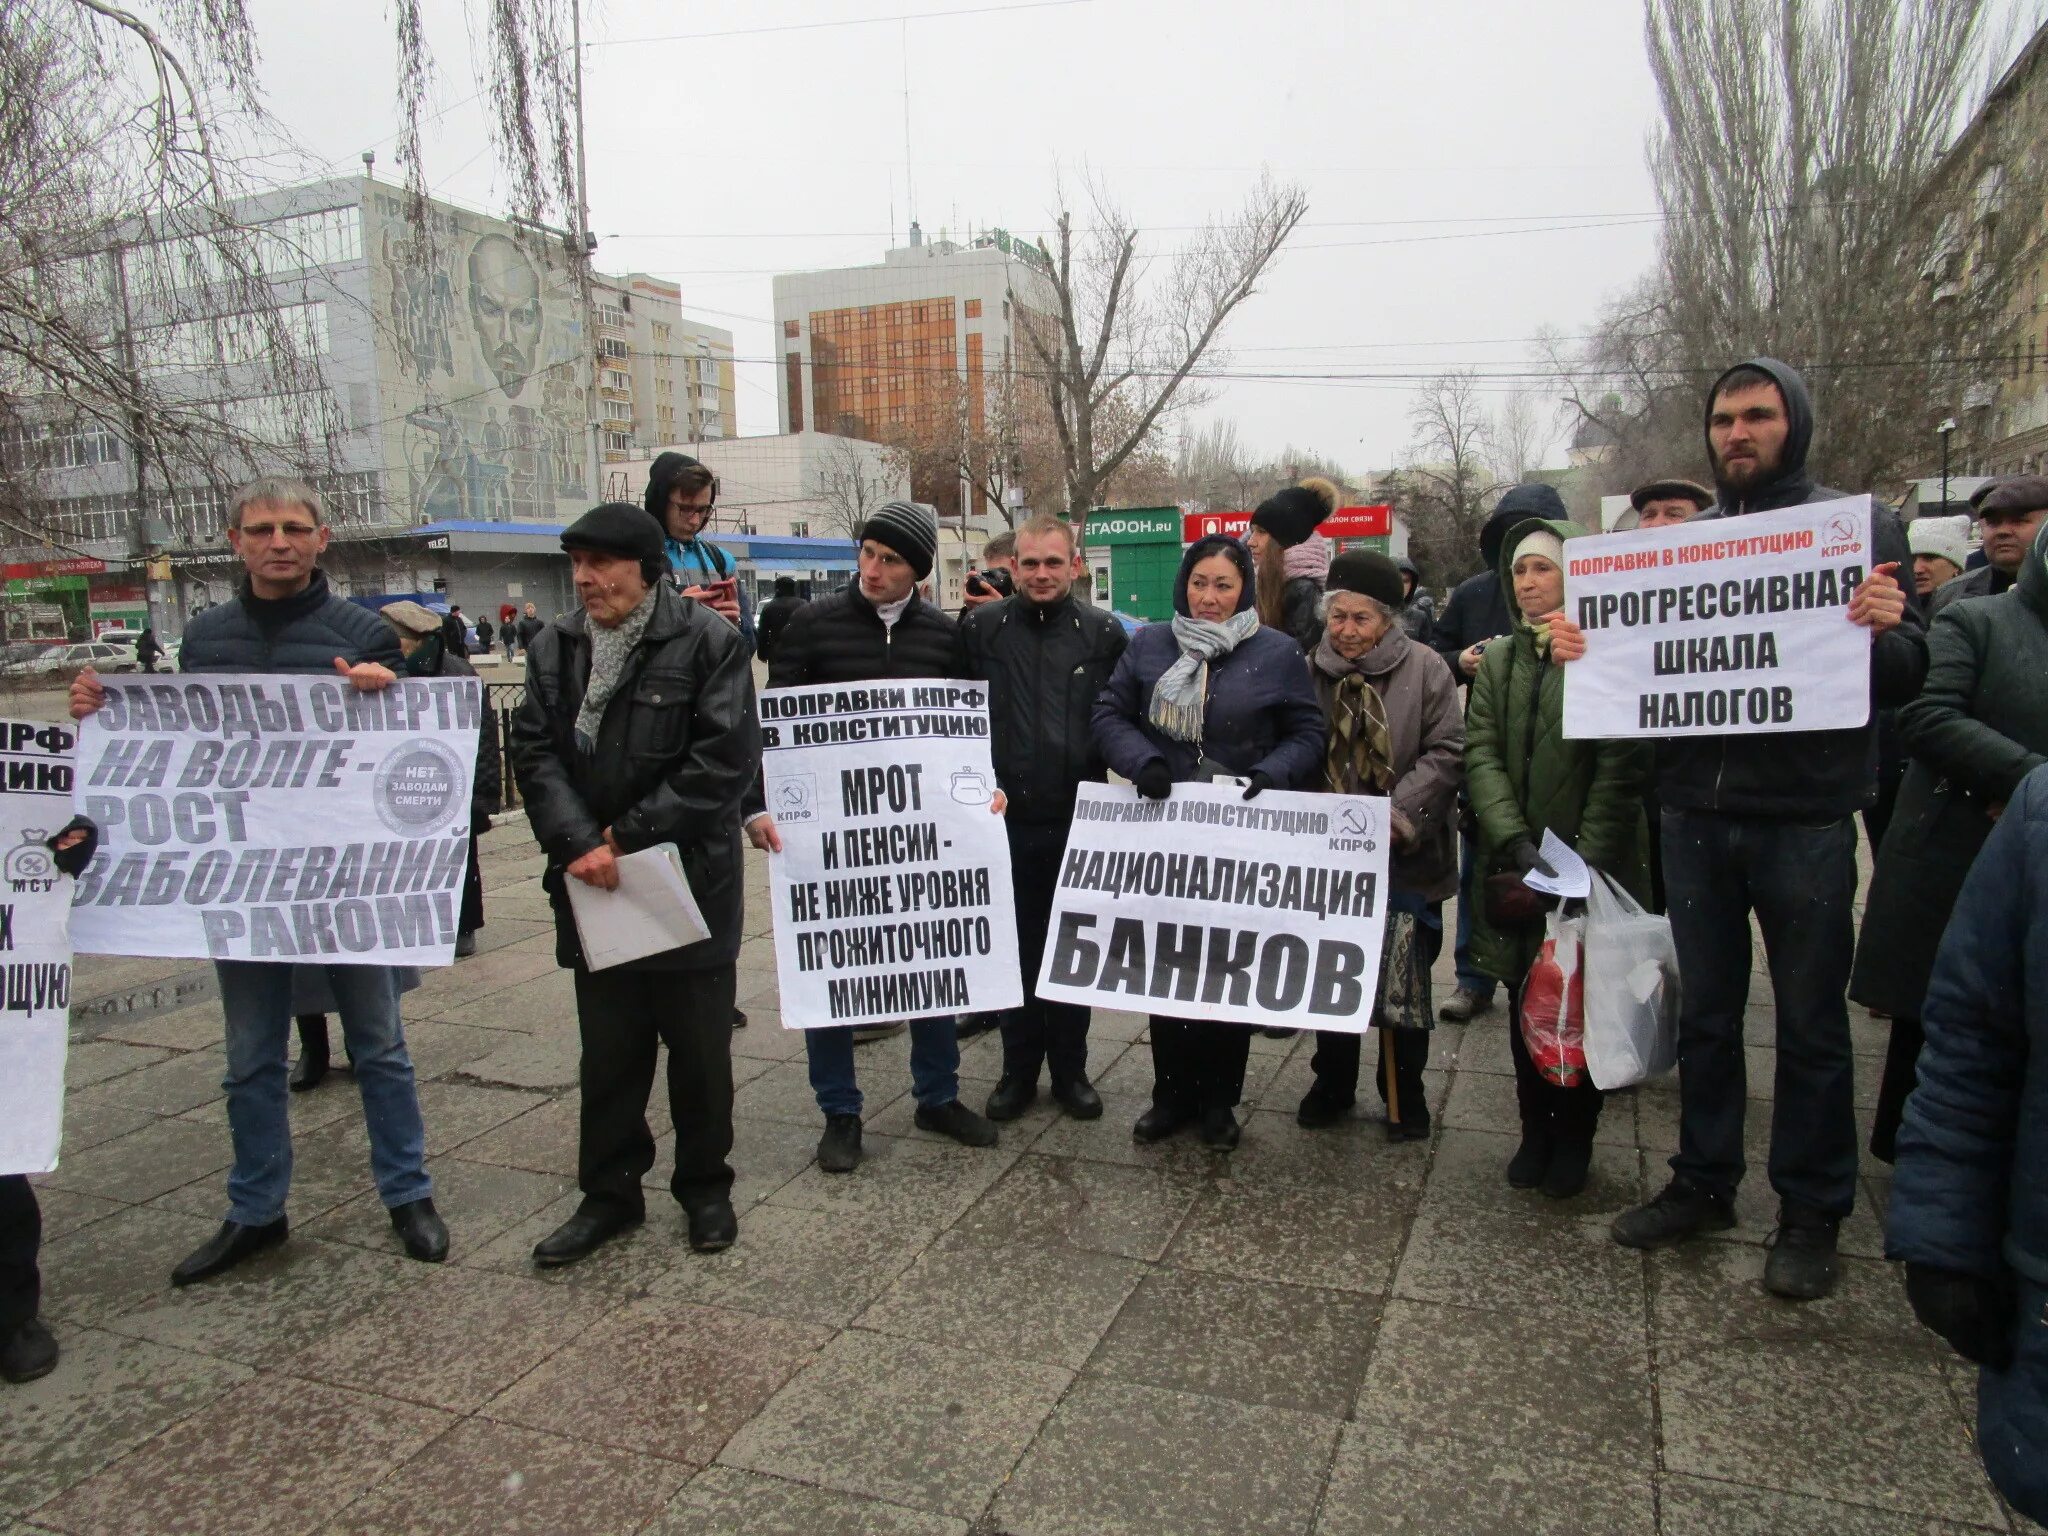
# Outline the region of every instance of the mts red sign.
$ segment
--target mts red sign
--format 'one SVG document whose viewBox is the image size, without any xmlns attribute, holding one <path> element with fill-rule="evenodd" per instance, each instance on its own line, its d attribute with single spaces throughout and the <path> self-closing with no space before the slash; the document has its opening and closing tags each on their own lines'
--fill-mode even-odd
<svg viewBox="0 0 2048 1536">
<path fill-rule="evenodd" d="M 1317 530 L 1326 538 L 1345 539 L 1387 535 L 1391 533 L 1392 512 L 1390 505 L 1340 507 Z M 1186 544 L 1215 533 L 1241 536 L 1249 525 L 1251 513 L 1244 511 L 1217 511 L 1184 514 L 1182 539 Z"/>
<path fill-rule="evenodd" d="M 104 562 L 91 557 L 76 557 L 44 562 L 6 564 L 3 573 L 6 580 L 23 580 L 54 576 L 90 575 L 104 573 L 107 568 Z"/>
</svg>

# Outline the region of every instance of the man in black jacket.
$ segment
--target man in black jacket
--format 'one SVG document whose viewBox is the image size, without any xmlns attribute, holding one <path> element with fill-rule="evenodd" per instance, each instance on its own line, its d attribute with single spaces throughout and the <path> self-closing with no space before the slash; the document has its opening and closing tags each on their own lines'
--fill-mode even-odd
<svg viewBox="0 0 2048 1536">
<path fill-rule="evenodd" d="M 913 502 L 890 502 L 876 511 L 860 529 L 857 580 L 842 590 L 808 604 L 789 621 L 770 661 L 770 688 L 958 675 L 956 625 L 917 596 L 916 585 L 930 574 L 937 553 L 937 523 L 931 510 Z M 994 1125 L 958 1101 L 959 1046 L 954 1019 L 943 1016 L 909 1020 L 916 1125 L 973 1147 L 996 1144 Z M 819 1167 L 826 1172 L 850 1172 L 861 1159 L 863 1099 L 856 1081 L 853 1028 L 827 1027 L 804 1032 L 810 1080 L 827 1125 L 818 1150 Z M 747 805 L 747 833 L 756 848 L 779 854 L 781 839 L 757 783 Z"/>
<path fill-rule="evenodd" d="M 1896 515 L 1879 505 L 1874 510 L 1875 568 L 1853 595 L 1847 617 L 1871 631 L 1871 720 L 1847 730 L 1673 738 L 1658 743 L 1657 781 L 1666 885 L 1682 983 L 1679 1041 L 1681 1123 L 1671 1182 L 1655 1199 L 1616 1218 L 1612 1235 L 1627 1247 L 1654 1248 L 1734 1225 L 1733 1197 L 1744 1172 L 1745 1063 L 1743 1029 L 1751 965 L 1750 914 L 1762 932 L 1774 981 L 1777 1063 L 1769 1171 L 1781 1208 L 1764 1282 L 1774 1294 L 1799 1301 L 1826 1295 L 1835 1283 L 1838 1223 L 1854 1208 L 1858 1160 L 1851 1043 L 1845 997 L 1854 946 L 1855 814 L 1877 798 L 1877 711 L 1911 701 L 1928 666 L 1925 635 L 1894 572 L 1911 567 L 1907 541 Z M 1805 468 L 1814 422 L 1809 393 L 1793 368 L 1760 357 L 1726 371 L 1710 390 L 1705 431 L 1719 499 L 1693 522 L 1838 499 L 1846 493 L 1817 485 Z M 1553 657 L 1565 662 L 1584 652 L 1584 637 L 1569 620 L 1552 630 Z"/>
<path fill-rule="evenodd" d="M 690 1247 L 708 1253 L 731 1246 L 738 1226 L 730 1199 L 732 1126 L 731 1023 L 742 922 L 741 798 L 760 768 L 760 739 L 748 647 L 730 622 L 670 588 L 659 528 L 638 507 L 616 502 L 593 509 L 563 533 L 581 609 L 544 628 L 529 652 L 525 700 L 512 727 L 513 765 L 527 814 L 549 864 L 544 880 L 555 913 L 558 964 L 573 969 L 580 1035 L 579 1209 L 533 1250 L 543 1268 L 573 1263 L 645 1216 L 641 1179 L 653 1165 L 656 1145 L 645 1118 L 659 1045 L 666 1045 L 669 1101 L 677 1139 L 671 1191 L 685 1213 Z M 607 891 L 618 887 L 618 857 L 665 843 L 674 843 L 710 936 L 691 944 L 597 971 L 588 968 L 566 889 L 570 879 Z"/>
<path fill-rule="evenodd" d="M 761 609 L 756 622 L 756 655 L 762 661 L 772 661 L 774 649 L 789 621 L 806 604 L 798 594 L 797 584 L 792 577 L 777 577 L 774 584 L 774 595 Z"/>
<path fill-rule="evenodd" d="M 1970 498 L 1981 531 L 1984 564 L 1937 586 L 1925 605 L 1928 620 L 1951 603 L 1974 597 L 2000 595 L 2011 588 L 2038 531 L 2048 517 L 2048 475 L 2020 475 L 1991 481 L 1977 489 Z"/>
<path fill-rule="evenodd" d="M 1483 568 L 1452 590 L 1429 642 L 1445 659 L 1459 685 L 1468 685 L 1476 674 L 1485 644 L 1512 632 L 1513 624 L 1498 572 L 1500 547 L 1510 528 L 1530 518 L 1565 522 L 1569 516 L 1556 489 L 1537 481 L 1511 486 L 1481 529 L 1480 544 Z M 1443 1020 L 1462 1023 L 1493 1006 L 1497 980 L 1477 967 L 1470 956 L 1473 843 L 1469 836 L 1461 836 L 1460 880 L 1454 946 L 1456 989 L 1438 1011 Z"/>
<path fill-rule="evenodd" d="M 1034 993 L 1053 905 L 1058 871 L 1079 783 L 1105 777 L 1090 725 L 1094 703 L 1128 642 L 1122 626 L 1105 612 L 1080 605 L 1071 594 L 1079 565 L 1070 527 L 1056 517 L 1040 513 L 1016 530 L 1015 595 L 974 610 L 960 622 L 961 674 L 990 683 L 992 751 L 996 777 L 1008 800 L 1006 816 L 1025 1003 L 1001 1017 L 1004 1063 L 1001 1079 L 985 1105 L 988 1119 L 1015 1120 L 1037 1098 L 1040 1069 L 1049 1065 L 1053 1099 L 1077 1119 L 1099 1118 L 1103 1103 L 1086 1076 L 1088 1008 L 1039 1000 Z"/>
<path fill-rule="evenodd" d="M 468 655 L 467 636 L 468 625 L 458 605 L 452 605 L 441 623 L 441 634 L 446 654 L 465 659 Z"/>
<path fill-rule="evenodd" d="M 196 673 L 339 673 L 362 692 L 388 688 L 402 662 L 396 635 L 376 613 L 333 594 L 316 562 L 330 539 L 317 492 L 300 481 L 267 476 L 240 490 L 230 508 L 227 534 L 247 573 L 235 599 L 196 614 L 184 630 L 179 669 Z M 294 961 L 214 961 L 225 1021 L 227 1115 L 236 1155 L 228 1179 L 229 1214 L 217 1234 L 173 1269 L 171 1283 L 178 1287 L 217 1275 L 287 1238 L 286 1202 L 291 1172 L 287 1071 Z M 337 1001 L 360 1094 L 379 1194 L 408 1255 L 423 1262 L 439 1262 L 448 1254 L 448 1230 L 434 1208 L 415 1078 L 400 1022 L 400 970 L 376 965 L 328 965 L 325 974 Z M 71 685 L 70 713 L 80 720 L 105 704 L 105 690 L 89 669 Z"/>
</svg>

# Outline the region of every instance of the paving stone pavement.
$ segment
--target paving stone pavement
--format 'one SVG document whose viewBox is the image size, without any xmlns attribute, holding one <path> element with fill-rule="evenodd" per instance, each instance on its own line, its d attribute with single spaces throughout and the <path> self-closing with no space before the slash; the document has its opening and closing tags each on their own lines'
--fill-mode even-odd
<svg viewBox="0 0 2048 1536">
<path fill-rule="evenodd" d="M 1293 1125 L 1312 1040 L 1255 1040 L 1243 1147 L 1232 1157 L 1129 1139 L 1150 1081 L 1142 1018 L 1097 1015 L 1091 1061 L 1109 1113 L 1084 1125 L 1041 1103 L 983 1152 L 925 1137 L 911 1126 L 905 1039 L 860 1048 L 870 1160 L 845 1179 L 820 1175 L 800 1038 L 779 1028 L 763 864 L 755 858 L 739 995 L 753 1022 L 735 1036 L 739 1245 L 710 1259 L 689 1254 L 656 1165 L 648 1223 L 580 1267 L 541 1275 L 527 1252 L 573 1206 L 576 1040 L 568 977 L 555 970 L 538 854 L 517 818 L 484 839 L 488 922 L 478 957 L 431 976 L 404 1001 L 452 1259 L 437 1269 L 405 1260 L 373 1194 L 358 1106 L 345 1073 L 291 1103 L 298 1150 L 290 1243 L 219 1282 L 173 1294 L 167 1271 L 224 1212 L 220 1023 L 210 970 L 184 961 L 80 960 L 64 1166 L 45 1179 L 47 1311 L 66 1352 L 54 1376 L 0 1393 L 0 1532 L 646 1532 L 674 1536 L 1055 1536 L 1555 1532 L 1594 1536 L 2021 1531 L 1976 1464 L 1970 1376 L 1917 1327 L 1881 1247 L 1887 1169 L 1868 1163 L 1837 1295 L 1802 1309 L 1771 1300 L 1759 1284 L 1773 1201 L 1760 1174 L 1745 1187 L 1735 1233 L 1649 1258 L 1609 1242 L 1609 1216 L 1661 1183 L 1678 1122 L 1669 1081 L 1610 1099 L 1588 1192 L 1561 1204 L 1504 1185 L 1516 1121 L 1503 1011 L 1437 1030 L 1428 1082 L 1439 1128 L 1431 1144 L 1390 1146 L 1369 1118 L 1316 1134 Z M 1753 1167 L 1768 1143 L 1772 1011 L 1759 957 L 1750 1018 Z M 1874 1093 L 1885 1029 L 1856 1013 L 1860 1103 Z M 998 1075 L 996 1040 L 963 1048 L 963 1092 L 978 1099 Z"/>
</svg>

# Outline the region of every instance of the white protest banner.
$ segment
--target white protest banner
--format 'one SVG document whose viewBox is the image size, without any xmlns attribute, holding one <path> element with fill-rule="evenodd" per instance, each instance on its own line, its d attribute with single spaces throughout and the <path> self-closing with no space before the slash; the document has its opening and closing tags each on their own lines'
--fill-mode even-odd
<svg viewBox="0 0 2048 1536">
<path fill-rule="evenodd" d="M 46 841 L 71 818 L 74 736 L 70 727 L 0 718 L 0 911 L 0 978 L 4 978 L 4 1011 L 0 1011 L 0 1175 L 48 1172 L 57 1166 L 62 1116 L 72 954 L 68 931 L 70 882 L 58 873 Z"/>
<path fill-rule="evenodd" d="M 760 696 L 765 792 L 784 847 L 769 866 L 783 1026 L 803 1029 L 1005 1009 L 1022 1004 L 1008 840 L 991 804 L 995 793 L 985 683 L 911 680 L 765 690 Z"/>
<path fill-rule="evenodd" d="M 1844 729 L 1867 723 L 1871 635 L 1846 617 L 1851 596 L 1873 566 L 1872 510 L 1868 495 L 1663 528 L 1575 539 L 1565 544 L 1566 610 L 1586 633 L 1586 654 L 1566 667 L 1562 733 L 1569 739 L 1644 738 Z"/>
<path fill-rule="evenodd" d="M 451 964 L 470 827 L 470 793 L 483 704 L 475 678 L 402 678 L 381 691 L 358 691 L 340 677 L 212 674 L 157 681 L 103 677 L 107 705 L 81 723 L 75 805 L 102 828 L 101 850 L 76 887 L 72 939 L 83 952 L 397 966 Z"/>
<path fill-rule="evenodd" d="M 1178 783 L 1167 801 L 1142 800 L 1128 787 L 1083 784 L 1063 857 L 1037 997 L 1049 1000 L 1194 1019 L 1365 1033 L 1374 1017 L 1384 932 L 1388 852 L 1388 800 L 1269 790 L 1248 803 L 1237 789 Z"/>
</svg>

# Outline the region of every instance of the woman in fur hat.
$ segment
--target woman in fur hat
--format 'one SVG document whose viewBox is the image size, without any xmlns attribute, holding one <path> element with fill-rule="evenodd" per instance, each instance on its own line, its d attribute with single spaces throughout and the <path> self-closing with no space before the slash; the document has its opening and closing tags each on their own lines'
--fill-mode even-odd
<svg viewBox="0 0 2048 1536">
<path fill-rule="evenodd" d="M 1319 608 L 1333 553 L 1331 543 L 1316 530 L 1338 507 L 1339 489 L 1329 480 L 1313 476 L 1266 499 L 1254 513 L 1245 539 L 1257 565 L 1257 605 L 1261 623 L 1289 634 L 1307 655 L 1313 653 L 1322 630 Z"/>
</svg>

